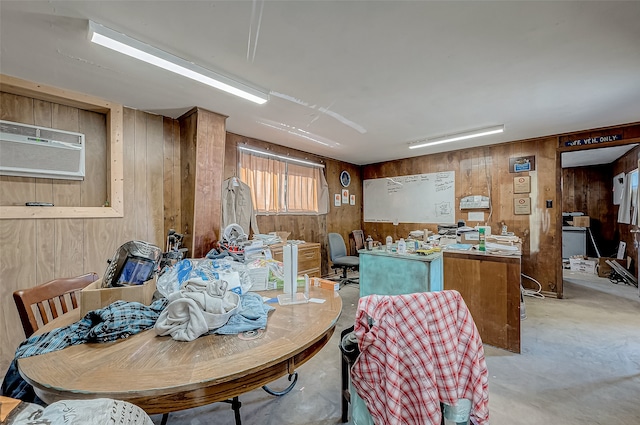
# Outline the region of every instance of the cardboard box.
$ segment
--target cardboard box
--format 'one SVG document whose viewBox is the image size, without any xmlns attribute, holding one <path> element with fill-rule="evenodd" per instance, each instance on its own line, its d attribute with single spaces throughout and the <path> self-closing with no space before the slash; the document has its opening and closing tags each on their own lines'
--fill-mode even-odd
<svg viewBox="0 0 640 425">
<path fill-rule="evenodd" d="M 312 278 L 312 282 L 313 286 L 328 290 L 339 291 L 340 287 L 340 286 L 339 282 L 336 282 L 324 279 L 318 278 Z"/>
<path fill-rule="evenodd" d="M 573 224 L 571 224 L 575 227 L 590 227 L 590 217 L 588 216 L 574 216 L 573 219 Z"/>
<path fill-rule="evenodd" d="M 626 265 L 627 261 L 624 259 L 619 259 L 611 257 L 600 257 L 598 260 L 597 273 L 599 277 L 609 278 L 612 268 L 609 264 L 606 263 L 606 260 L 619 263 L 622 267 L 626 269 Z"/>
<path fill-rule="evenodd" d="M 594 259 L 574 258 L 569 258 L 570 266 L 570 271 L 578 271 L 592 274 L 596 274 L 596 268 L 598 261 Z"/>
<path fill-rule="evenodd" d="M 119 300 L 140 302 L 145 305 L 151 304 L 156 287 L 156 283 L 155 279 L 149 280 L 145 284 L 132 286 L 109 288 L 101 288 L 102 279 L 98 279 L 83 289 L 80 293 L 79 306 L 82 318 L 90 311 L 99 309 Z"/>
<path fill-rule="evenodd" d="M 467 232 L 461 233 L 460 238 L 460 242 L 463 244 L 472 244 L 474 245 L 479 244 L 479 232 L 471 231 Z"/>
</svg>

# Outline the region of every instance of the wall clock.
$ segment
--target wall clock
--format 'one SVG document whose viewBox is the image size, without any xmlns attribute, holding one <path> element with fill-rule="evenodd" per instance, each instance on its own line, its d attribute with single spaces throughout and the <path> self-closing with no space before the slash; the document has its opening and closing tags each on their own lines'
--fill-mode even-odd
<svg viewBox="0 0 640 425">
<path fill-rule="evenodd" d="M 340 177 L 340 181 L 342 186 L 346 188 L 347 187 L 350 185 L 351 179 L 350 174 L 348 173 L 349 172 L 345 170 L 341 172 Z"/>
</svg>

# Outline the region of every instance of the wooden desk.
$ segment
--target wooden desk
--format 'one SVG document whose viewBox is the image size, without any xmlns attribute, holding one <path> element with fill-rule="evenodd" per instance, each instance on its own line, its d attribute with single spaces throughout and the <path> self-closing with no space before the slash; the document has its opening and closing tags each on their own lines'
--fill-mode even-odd
<svg viewBox="0 0 640 425">
<path fill-rule="evenodd" d="M 321 277 L 321 260 L 320 243 L 308 243 L 298 244 L 298 275 L 302 277 L 305 273 L 310 277 Z M 280 261 L 283 261 L 283 244 L 276 244 L 269 247 L 271 250 L 273 259 Z"/>
<path fill-rule="evenodd" d="M 444 289 L 453 289 L 460 292 L 472 315 L 477 328 L 484 343 L 508 350 L 513 352 L 520 353 L 520 285 L 521 261 L 520 256 L 500 256 L 483 253 L 471 253 L 464 251 L 444 251 Z"/>
<path fill-rule="evenodd" d="M 360 297 L 373 294 L 384 295 L 396 295 L 419 292 L 437 291 L 442 290 L 443 281 L 442 270 L 442 256 L 439 252 L 428 255 L 387 253 L 385 249 L 359 250 L 359 275 Z"/>
<path fill-rule="evenodd" d="M 18 365 L 21 374 L 34 388 L 37 395 L 48 404 L 62 399 L 90 399 L 104 397 L 128 401 L 141 407 L 149 414 L 167 413 L 226 400 L 265 385 L 280 377 L 291 373 L 319 351 L 330 339 L 341 312 L 342 302 L 337 292 L 311 287 L 310 296 L 327 300 L 322 304 L 313 303 L 284 306 L 271 304 L 277 309 L 270 313 L 266 330 L 260 339 L 244 340 L 236 335 L 213 335 L 203 336 L 191 342 L 180 342 L 167 337 L 158 337 L 152 329 L 116 342 L 82 344 L 51 353 L 20 359 Z M 77 309 L 62 316 L 40 329 L 40 333 L 73 323 L 81 318 Z M 262 295 L 275 297 L 280 291 L 265 291 Z"/>
</svg>

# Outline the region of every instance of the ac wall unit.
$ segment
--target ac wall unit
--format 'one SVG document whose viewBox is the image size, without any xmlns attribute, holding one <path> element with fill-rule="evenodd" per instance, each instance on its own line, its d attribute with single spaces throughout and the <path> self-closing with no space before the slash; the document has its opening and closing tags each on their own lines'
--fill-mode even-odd
<svg viewBox="0 0 640 425">
<path fill-rule="evenodd" d="M 85 138 L 84 134 L 53 129 L 6 121 L 0 121 L 0 175 L 77 180 L 83 180 L 85 175 Z"/>
</svg>

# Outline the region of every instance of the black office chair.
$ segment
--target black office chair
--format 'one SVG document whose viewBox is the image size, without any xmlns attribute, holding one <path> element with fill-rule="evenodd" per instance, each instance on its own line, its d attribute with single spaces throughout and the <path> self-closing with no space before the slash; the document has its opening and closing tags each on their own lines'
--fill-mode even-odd
<svg viewBox="0 0 640 425">
<path fill-rule="evenodd" d="M 340 285 L 351 283 L 359 283 L 357 278 L 347 278 L 347 271 L 349 269 L 358 270 L 359 264 L 359 258 L 354 256 L 348 256 L 345 243 L 341 235 L 337 233 L 328 233 L 328 243 L 330 258 L 332 263 L 331 268 L 335 270 L 338 269 L 342 269 L 342 274 L 339 279 Z"/>
</svg>

